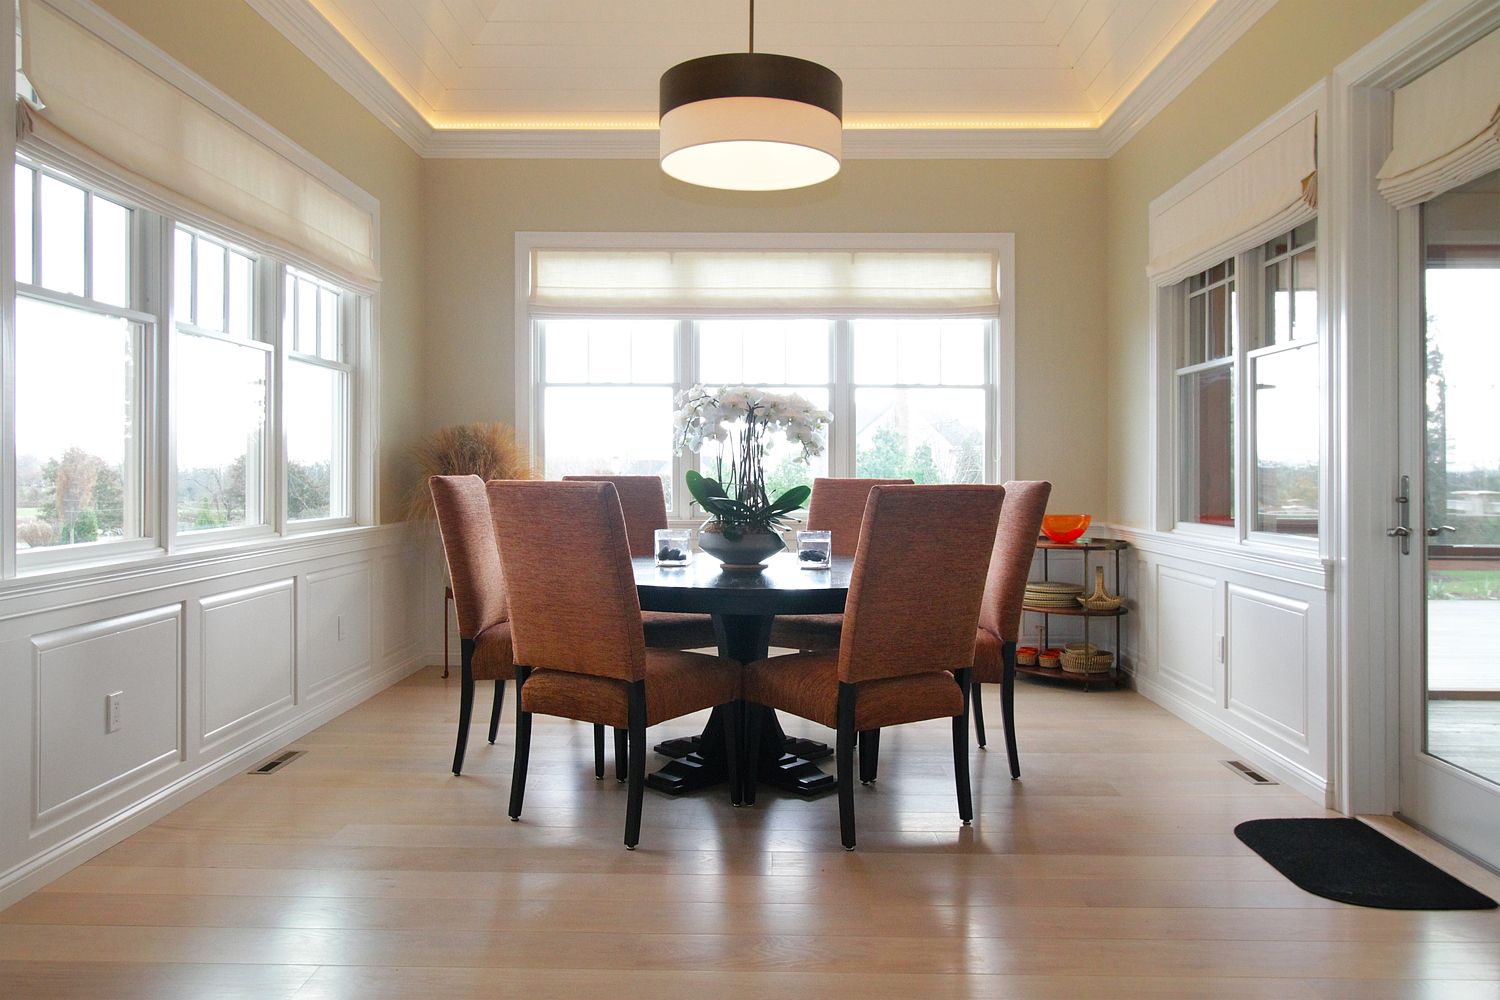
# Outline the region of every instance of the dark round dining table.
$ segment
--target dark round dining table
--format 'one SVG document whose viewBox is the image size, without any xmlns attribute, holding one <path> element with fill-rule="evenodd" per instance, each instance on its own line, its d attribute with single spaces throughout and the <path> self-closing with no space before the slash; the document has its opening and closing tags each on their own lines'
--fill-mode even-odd
<svg viewBox="0 0 1500 1000">
<path fill-rule="evenodd" d="M 777 615 L 841 613 L 845 608 L 854 558 L 835 556 L 827 569 L 803 570 L 794 552 L 782 552 L 770 558 L 762 571 L 722 570 L 719 561 L 699 551 L 687 567 L 658 567 L 652 557 L 634 558 L 633 568 L 640 606 L 645 611 L 700 613 L 712 616 L 719 655 L 745 664 L 767 657 L 772 624 Z M 649 787 L 675 795 L 728 781 L 728 772 L 724 757 L 723 714 L 733 706 L 715 708 L 700 735 L 664 741 L 654 749 L 673 760 L 646 778 Z M 766 712 L 759 761 L 754 762 L 759 782 L 804 795 L 815 795 L 835 788 L 835 779 L 812 762 L 832 753 L 824 742 L 787 736 L 773 712 Z"/>
</svg>

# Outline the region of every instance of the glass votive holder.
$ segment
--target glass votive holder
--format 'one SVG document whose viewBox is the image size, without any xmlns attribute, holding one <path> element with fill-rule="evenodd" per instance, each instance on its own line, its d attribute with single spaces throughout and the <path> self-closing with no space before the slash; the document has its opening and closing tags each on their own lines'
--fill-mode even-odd
<svg viewBox="0 0 1500 1000">
<path fill-rule="evenodd" d="M 820 570 L 829 568 L 831 564 L 831 532 L 826 530 L 799 530 L 797 534 L 797 548 L 799 564 L 803 569 Z"/>
<path fill-rule="evenodd" d="M 662 567 L 681 567 L 689 564 L 692 552 L 690 529 L 682 528 L 655 529 L 654 536 L 655 565 Z"/>
</svg>

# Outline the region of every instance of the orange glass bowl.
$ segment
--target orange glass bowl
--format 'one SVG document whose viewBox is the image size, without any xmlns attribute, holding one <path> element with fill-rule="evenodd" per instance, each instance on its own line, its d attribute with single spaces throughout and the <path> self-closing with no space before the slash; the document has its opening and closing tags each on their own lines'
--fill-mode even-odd
<svg viewBox="0 0 1500 1000">
<path fill-rule="evenodd" d="M 1053 542 L 1063 544 L 1074 542 L 1087 530 L 1091 522 L 1091 515 L 1083 514 L 1047 514 L 1042 519 L 1042 532 Z"/>
</svg>

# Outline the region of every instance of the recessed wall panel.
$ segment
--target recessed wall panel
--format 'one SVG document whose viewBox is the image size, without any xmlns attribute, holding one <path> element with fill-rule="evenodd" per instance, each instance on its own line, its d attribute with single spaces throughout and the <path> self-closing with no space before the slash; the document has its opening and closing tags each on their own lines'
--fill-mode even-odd
<svg viewBox="0 0 1500 1000">
<path fill-rule="evenodd" d="M 1216 688 L 1215 677 L 1217 666 L 1214 604 L 1217 584 L 1214 579 L 1159 565 L 1156 592 L 1158 657 L 1164 679 L 1207 701 L 1213 701 Z"/>
<path fill-rule="evenodd" d="M 371 590 L 369 569 L 363 565 L 307 575 L 308 605 L 309 659 L 302 672 L 307 691 L 315 690 L 342 676 L 369 667 L 371 655 Z"/>
<path fill-rule="evenodd" d="M 1308 745 L 1308 603 L 1231 583 L 1228 588 L 1228 636 L 1227 705 L 1230 711 L 1257 723 L 1302 748 Z"/>
<path fill-rule="evenodd" d="M 32 637 L 35 699 L 36 750 L 34 774 L 34 819 L 44 824 L 72 814 L 104 798 L 131 776 L 178 759 L 181 752 L 182 607 L 174 605 L 140 613 L 106 619 Z M 117 707 L 113 720 L 110 716 L 111 695 Z"/>
<path fill-rule="evenodd" d="M 258 587 L 221 594 L 201 601 L 201 687 L 202 735 L 205 740 L 215 739 L 295 700 L 294 581 L 286 580 Z"/>
</svg>

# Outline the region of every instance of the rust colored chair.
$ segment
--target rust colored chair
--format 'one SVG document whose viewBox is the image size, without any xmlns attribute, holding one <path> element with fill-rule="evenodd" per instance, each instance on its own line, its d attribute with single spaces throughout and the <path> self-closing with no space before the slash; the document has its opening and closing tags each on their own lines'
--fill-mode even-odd
<svg viewBox="0 0 1500 1000">
<path fill-rule="evenodd" d="M 850 851 L 855 845 L 853 753 L 857 734 L 862 748 L 881 727 L 938 718 L 951 718 L 956 786 L 960 818 L 968 826 L 973 815 L 968 766 L 968 724 L 970 673 L 990 551 L 987 541 L 993 536 L 1006 492 L 999 486 L 880 486 L 872 488 L 861 529 L 839 649 L 774 657 L 749 664 L 744 671 L 744 696 L 750 711 L 783 710 L 836 729 L 837 782 L 842 845 Z M 760 718 L 751 718 L 748 725 L 750 761 L 756 758 Z M 746 768 L 746 802 L 754 801 L 754 773 Z"/>
<path fill-rule="evenodd" d="M 979 747 L 987 746 L 980 693 L 982 684 L 1000 684 L 1003 727 L 1012 779 L 1021 777 L 1014 723 L 1014 692 L 1016 668 L 1016 648 L 1019 637 L 1023 600 L 1043 517 L 1051 491 L 1050 481 L 1014 481 L 1005 483 L 1006 497 L 995 539 L 976 638 L 972 682 L 975 729 Z"/>
<path fill-rule="evenodd" d="M 562 481 L 609 482 L 615 485 L 623 512 L 631 556 L 636 557 L 654 556 L 654 530 L 668 528 L 668 517 L 662 480 L 655 476 L 580 476 L 564 476 Z M 710 615 L 646 611 L 642 615 L 646 645 L 654 648 L 679 649 L 718 648 Z"/>
<path fill-rule="evenodd" d="M 428 481 L 451 580 L 461 642 L 460 715 L 452 773 L 460 775 L 465 755 L 477 680 L 494 680 L 495 686 L 488 738 L 492 745 L 496 739 L 506 680 L 516 676 L 513 664 L 511 631 L 507 609 L 507 596 L 485 484 L 478 476 L 433 476 Z"/>
<path fill-rule="evenodd" d="M 562 477 L 563 481 L 608 482 L 615 486 L 623 513 L 631 557 L 654 557 L 655 530 L 669 526 L 664 487 L 658 476 L 575 475 Z M 641 615 L 647 647 L 681 650 L 718 647 L 711 616 L 699 614 L 643 611 Z M 626 731 L 617 728 L 614 732 L 616 779 L 626 781 Z M 596 776 L 603 778 L 603 728 L 595 727 Z"/>
<path fill-rule="evenodd" d="M 508 585 L 518 687 L 516 752 L 509 810 L 512 821 L 521 818 L 528 764 L 533 713 L 546 714 L 628 730 L 628 800 L 624 844 L 633 851 L 638 843 L 644 785 L 647 726 L 740 699 L 740 665 L 713 655 L 646 647 L 632 570 L 625 522 L 615 485 L 607 482 L 492 481 L 487 488 Z M 726 713 L 725 735 L 732 801 L 738 795 L 738 727 L 732 711 Z"/>
<path fill-rule="evenodd" d="M 805 526 L 806 530 L 826 530 L 831 532 L 832 554 L 838 556 L 855 556 L 859 544 L 861 525 L 870 491 L 875 485 L 912 485 L 911 479 L 816 478 L 814 482 Z M 839 614 L 778 616 L 774 622 L 769 645 L 806 651 L 838 650 L 844 616 Z"/>
</svg>

